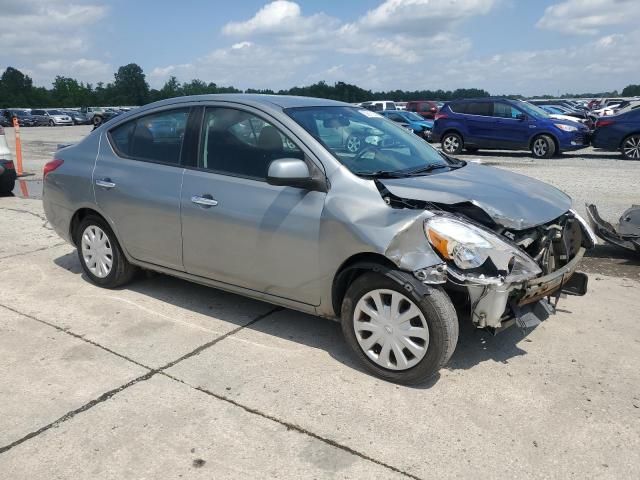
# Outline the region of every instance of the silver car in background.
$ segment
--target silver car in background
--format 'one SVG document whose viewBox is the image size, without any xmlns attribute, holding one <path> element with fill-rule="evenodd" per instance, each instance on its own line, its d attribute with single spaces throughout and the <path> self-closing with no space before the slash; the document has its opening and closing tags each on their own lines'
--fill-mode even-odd
<svg viewBox="0 0 640 480">
<path fill-rule="evenodd" d="M 524 176 L 448 157 L 406 130 L 374 112 L 340 102 L 313 98 L 238 94 L 183 97 L 150 104 L 123 115 L 99 127 L 78 144 L 61 149 L 45 167 L 43 203 L 47 218 L 58 234 L 77 247 L 80 262 L 89 280 L 110 289 L 129 283 L 138 268 L 154 270 L 312 314 L 339 320 L 348 345 L 369 371 L 385 379 L 412 385 L 433 375 L 450 359 L 458 339 L 458 314 L 480 328 L 496 332 L 516 322 L 523 328 L 534 326 L 552 310 L 547 299 L 564 293 L 585 294 L 587 277 L 575 271 L 586 249 L 594 245 L 593 233 L 571 206 L 571 199 L 553 187 Z M 362 145 L 356 151 L 340 140 L 356 134 Z"/>
</svg>

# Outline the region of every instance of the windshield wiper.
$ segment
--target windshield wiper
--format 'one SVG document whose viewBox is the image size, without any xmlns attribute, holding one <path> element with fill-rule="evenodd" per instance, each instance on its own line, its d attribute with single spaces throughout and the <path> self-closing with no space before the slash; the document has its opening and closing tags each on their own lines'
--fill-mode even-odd
<svg viewBox="0 0 640 480">
<path fill-rule="evenodd" d="M 380 178 L 400 178 L 405 177 L 409 174 L 407 172 L 397 171 L 378 170 L 376 171 L 359 171 L 353 172 L 357 175 L 365 177 Z"/>
<path fill-rule="evenodd" d="M 406 176 L 416 176 L 422 174 L 431 172 L 438 169 L 445 168 L 457 168 L 453 166 L 446 164 L 432 164 L 422 167 L 406 172 Z"/>
</svg>

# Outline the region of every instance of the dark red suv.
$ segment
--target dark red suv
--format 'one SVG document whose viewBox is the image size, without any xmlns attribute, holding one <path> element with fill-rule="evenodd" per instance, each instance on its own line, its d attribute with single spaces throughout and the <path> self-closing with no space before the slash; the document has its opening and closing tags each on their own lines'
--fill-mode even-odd
<svg viewBox="0 0 640 480">
<path fill-rule="evenodd" d="M 409 111 L 415 112 L 420 115 L 424 118 L 429 119 L 433 119 L 438 111 L 438 104 L 434 101 L 409 101 L 406 106 L 406 110 Z"/>
</svg>

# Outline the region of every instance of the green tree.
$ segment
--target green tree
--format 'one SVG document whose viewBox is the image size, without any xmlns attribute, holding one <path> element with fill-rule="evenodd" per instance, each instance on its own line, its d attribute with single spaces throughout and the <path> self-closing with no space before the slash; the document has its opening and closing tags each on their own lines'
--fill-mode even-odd
<svg viewBox="0 0 640 480">
<path fill-rule="evenodd" d="M 640 96 L 640 84 L 630 84 L 623 89 L 621 95 L 625 97 L 638 96 Z"/>
<path fill-rule="evenodd" d="M 148 102 L 149 94 L 149 86 L 146 81 L 145 76 L 141 67 L 134 63 L 119 67 L 114 76 L 115 80 L 113 86 L 113 96 L 111 100 L 112 103 L 123 105 L 142 105 Z"/>
<path fill-rule="evenodd" d="M 8 67 L 4 72 L 0 78 L 0 106 L 5 107 L 26 107 L 31 106 L 33 91 L 33 83 L 31 78 L 13 67 Z"/>
<path fill-rule="evenodd" d="M 180 84 L 175 76 L 171 76 L 166 82 L 162 88 L 158 92 L 157 99 L 173 98 L 179 96 L 184 95 L 181 84 Z"/>
</svg>

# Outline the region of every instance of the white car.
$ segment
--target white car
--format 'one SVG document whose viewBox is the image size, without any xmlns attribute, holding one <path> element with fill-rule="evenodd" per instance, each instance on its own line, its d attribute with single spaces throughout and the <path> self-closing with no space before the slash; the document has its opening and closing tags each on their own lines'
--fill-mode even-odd
<svg viewBox="0 0 640 480">
<path fill-rule="evenodd" d="M 586 120 L 582 120 L 568 115 L 556 114 L 550 114 L 548 115 L 552 118 L 564 120 L 582 124 L 586 124 Z"/>
</svg>

